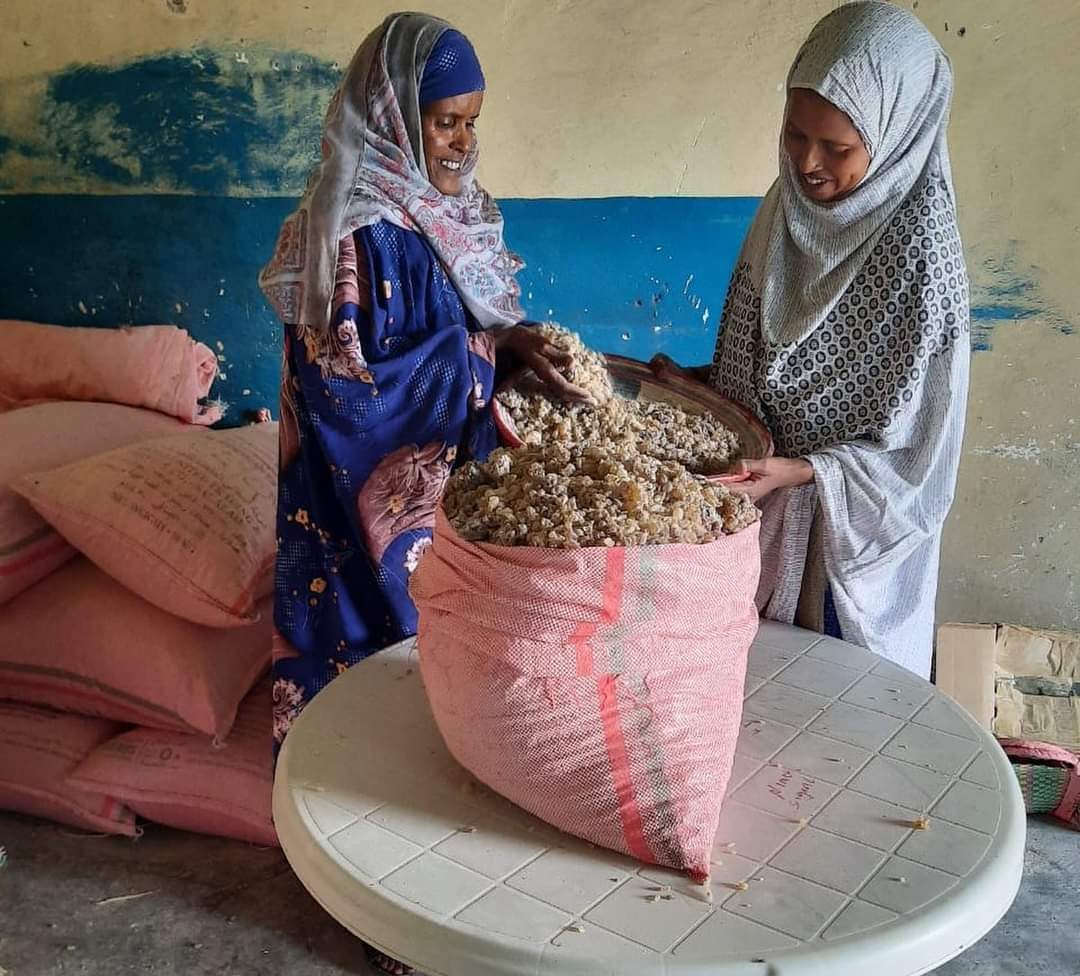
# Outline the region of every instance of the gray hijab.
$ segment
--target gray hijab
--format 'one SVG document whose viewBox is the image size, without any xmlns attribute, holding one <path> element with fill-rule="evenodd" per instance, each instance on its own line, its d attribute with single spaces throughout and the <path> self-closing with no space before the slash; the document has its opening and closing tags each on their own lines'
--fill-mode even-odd
<svg viewBox="0 0 1080 976">
<path fill-rule="evenodd" d="M 935 39 L 914 15 L 888 3 L 875 0 L 844 5 L 821 20 L 802 46 L 789 72 L 787 87 L 811 89 L 845 112 L 858 130 L 872 159 L 864 179 L 849 195 L 836 203 L 818 203 L 801 194 L 795 169 L 780 145 L 780 175 L 767 195 L 750 235 L 760 253 L 749 255 L 751 263 L 762 270 L 762 324 L 770 340 L 787 345 L 798 343 L 824 321 L 853 281 L 899 208 L 924 175 L 941 175 L 951 197 L 953 189 L 945 134 L 953 87 L 950 63 Z"/>
</svg>

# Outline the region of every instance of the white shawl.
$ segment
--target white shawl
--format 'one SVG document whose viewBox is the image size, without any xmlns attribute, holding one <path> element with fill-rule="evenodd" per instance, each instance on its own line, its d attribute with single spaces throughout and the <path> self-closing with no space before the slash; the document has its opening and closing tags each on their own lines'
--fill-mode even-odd
<svg viewBox="0 0 1080 976">
<path fill-rule="evenodd" d="M 935 40 L 913 15 L 885 2 L 846 4 L 820 21 L 799 53 L 789 75 L 789 87 L 811 88 L 846 112 L 862 135 L 872 160 L 861 184 L 841 201 L 826 205 L 805 198 L 781 146 L 780 175 L 761 205 L 733 275 L 721 323 L 711 381 L 718 390 L 753 407 L 771 428 L 780 456 L 806 457 L 814 467 L 815 483 L 805 488 L 775 493 L 766 500 L 762 531 L 763 573 L 759 604 L 766 616 L 790 622 L 795 618 L 814 513 L 822 519 L 825 570 L 844 637 L 927 677 L 930 672 L 941 526 L 952 502 L 962 439 L 969 366 L 968 293 L 945 136 L 952 89 L 950 64 Z"/>
</svg>

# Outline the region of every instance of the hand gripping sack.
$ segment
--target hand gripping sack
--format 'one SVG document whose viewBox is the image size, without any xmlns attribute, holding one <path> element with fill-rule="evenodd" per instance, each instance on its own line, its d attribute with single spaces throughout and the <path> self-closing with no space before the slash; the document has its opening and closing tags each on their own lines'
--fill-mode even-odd
<svg viewBox="0 0 1080 976">
<path fill-rule="evenodd" d="M 412 578 L 412 592 L 419 611 L 418 641 L 422 674 L 436 722 L 452 755 L 482 782 L 536 816 L 589 842 L 705 878 L 731 767 L 741 718 L 746 658 L 759 623 L 754 603 L 760 567 L 757 524 L 710 544 L 562 550 L 469 543 L 460 538 L 440 510 L 433 542 Z"/>
</svg>

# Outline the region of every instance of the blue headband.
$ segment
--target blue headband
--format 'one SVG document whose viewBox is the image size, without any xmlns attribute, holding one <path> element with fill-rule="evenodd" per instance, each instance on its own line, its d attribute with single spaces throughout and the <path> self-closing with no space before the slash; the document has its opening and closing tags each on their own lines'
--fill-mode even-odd
<svg viewBox="0 0 1080 976">
<path fill-rule="evenodd" d="M 423 70 L 419 88 L 419 103 L 421 107 L 438 100 L 485 89 L 485 80 L 473 47 L 467 38 L 457 30 L 447 29 L 440 36 L 433 47 Z"/>
</svg>

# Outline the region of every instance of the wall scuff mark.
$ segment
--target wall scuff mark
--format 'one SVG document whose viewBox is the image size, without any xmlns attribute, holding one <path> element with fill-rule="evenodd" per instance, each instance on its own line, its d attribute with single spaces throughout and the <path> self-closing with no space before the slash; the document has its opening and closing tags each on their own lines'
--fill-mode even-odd
<svg viewBox="0 0 1080 976">
<path fill-rule="evenodd" d="M 1036 277 L 1039 268 L 1028 266 L 1024 269 L 1019 255 L 1021 243 L 1013 240 L 1007 242 L 1003 255 L 985 258 L 981 263 L 981 275 L 972 267 L 973 277 L 977 283 L 973 289 L 971 304 L 972 349 L 977 352 L 990 351 L 993 347 L 993 333 L 1000 325 L 1036 319 L 1048 325 L 1061 335 L 1072 336 L 1075 332 L 1074 327 L 1060 311 L 1049 304 L 1040 293 Z"/>
<path fill-rule="evenodd" d="M 1025 444 L 1016 444 L 1004 442 L 989 448 L 974 448 L 973 453 L 980 455 L 991 456 L 1007 460 L 1034 461 L 1043 453 L 1035 438 L 1029 438 Z"/>
</svg>

